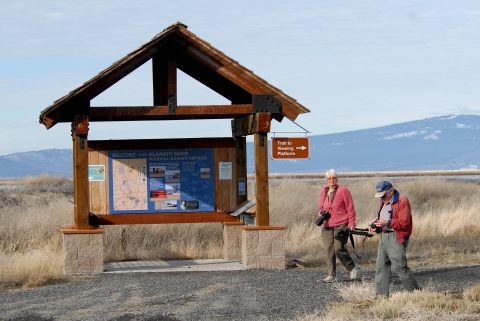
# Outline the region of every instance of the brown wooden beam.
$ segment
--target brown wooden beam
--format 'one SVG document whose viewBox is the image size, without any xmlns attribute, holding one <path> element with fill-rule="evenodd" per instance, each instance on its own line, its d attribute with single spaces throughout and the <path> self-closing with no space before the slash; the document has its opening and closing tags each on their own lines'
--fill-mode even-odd
<svg viewBox="0 0 480 321">
<path fill-rule="evenodd" d="M 271 123 L 272 115 L 269 113 L 258 113 L 254 116 L 256 116 L 256 128 L 253 129 L 257 132 L 263 133 L 267 133 L 270 132 Z"/>
<path fill-rule="evenodd" d="M 269 226 L 269 197 L 268 164 L 268 141 L 266 133 L 254 133 L 254 147 L 255 169 L 256 198 L 256 226 Z"/>
<path fill-rule="evenodd" d="M 155 120 L 172 120 L 195 119 L 223 119 L 239 117 L 243 115 L 248 115 L 253 113 L 253 108 L 251 104 L 243 104 L 241 105 L 231 105 L 181 106 L 176 106 L 176 113 L 173 115 L 169 113 L 169 106 L 148 106 L 126 107 L 91 107 L 89 121 L 93 122 L 100 121 L 132 121 Z"/>
<path fill-rule="evenodd" d="M 221 138 L 194 138 L 172 139 L 153 139 L 131 140 L 107 140 L 89 141 L 88 147 L 90 151 L 120 150 L 142 150 L 165 149 L 187 149 L 210 148 L 235 148 L 235 140 L 230 137 L 223 137 Z"/>
<path fill-rule="evenodd" d="M 112 67 L 105 70 L 97 77 L 92 80 L 91 85 L 80 88 L 76 94 L 78 97 L 85 97 L 91 100 L 117 82 L 152 58 L 159 50 L 157 46 L 153 46 L 137 51 L 134 55 L 130 56 L 128 60 L 124 61 L 120 61 L 112 66 Z"/>
<path fill-rule="evenodd" d="M 247 200 L 248 193 L 247 174 L 247 156 L 246 137 L 235 137 L 235 158 L 236 162 L 235 173 L 236 182 L 237 186 L 236 205 L 240 205 L 242 203 Z M 242 187 L 244 193 L 240 193 Z"/>
<path fill-rule="evenodd" d="M 159 214 L 155 213 L 143 214 L 145 213 L 123 214 L 96 214 L 100 219 L 92 216 L 90 224 L 94 225 L 118 225 L 141 224 L 160 224 L 183 223 L 191 223 L 236 222 L 237 218 L 231 215 L 227 212 L 200 212 L 180 213 L 173 212 L 169 213 L 163 213 Z"/>
<path fill-rule="evenodd" d="M 265 133 L 270 132 L 272 115 L 269 113 L 258 113 L 256 114 L 242 117 L 232 120 L 232 136 L 245 136 L 253 134 L 259 132 Z"/>
<path fill-rule="evenodd" d="M 152 57 L 152 73 L 153 95 L 153 104 L 156 106 L 168 105 L 168 63 L 168 56 L 167 52 L 163 50 L 158 53 Z"/>
<path fill-rule="evenodd" d="M 230 80 L 219 74 L 213 69 L 187 54 L 182 48 L 177 51 L 178 57 L 178 68 L 185 73 L 232 102 L 232 104 L 239 104 L 246 103 L 250 104 L 252 101 L 252 95 Z"/>
<path fill-rule="evenodd" d="M 69 110 L 70 108 L 69 103 L 72 96 L 80 99 L 91 100 L 114 84 L 150 59 L 159 51 L 158 46 L 152 46 L 139 50 L 129 57 L 126 61 L 123 59 L 114 64 L 89 81 L 88 86 L 85 84 L 67 95 L 59 99 L 56 104 L 53 105 L 43 111 L 40 116 L 40 122 L 44 124 L 47 129 L 52 127 L 59 122 L 72 122 L 74 117 Z"/>
<path fill-rule="evenodd" d="M 177 104 L 177 60 L 175 50 L 171 49 L 168 56 L 167 69 L 167 78 L 168 98 L 169 114 L 176 114 Z"/>
<path fill-rule="evenodd" d="M 89 197 L 88 170 L 88 144 L 87 140 L 88 128 L 88 116 L 83 116 L 77 115 L 72 126 L 73 143 L 74 185 L 74 219 L 77 230 L 89 230 Z"/>
</svg>

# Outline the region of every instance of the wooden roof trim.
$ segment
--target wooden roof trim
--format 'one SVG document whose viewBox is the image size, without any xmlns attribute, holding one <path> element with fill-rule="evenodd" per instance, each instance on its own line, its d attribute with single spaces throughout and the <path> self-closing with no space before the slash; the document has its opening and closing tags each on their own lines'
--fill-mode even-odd
<svg viewBox="0 0 480 321">
<path fill-rule="evenodd" d="M 158 50 L 157 44 L 174 32 L 178 36 L 193 45 L 183 50 L 199 61 L 206 64 L 220 75 L 228 79 L 251 94 L 266 94 L 271 95 L 281 101 L 283 106 L 282 111 L 286 116 L 293 120 L 301 113 L 309 112 L 309 110 L 297 102 L 297 101 L 263 79 L 257 76 L 250 70 L 241 65 L 235 60 L 229 57 L 209 43 L 198 37 L 193 33 L 187 30 L 187 25 L 177 22 L 156 35 L 148 42 L 115 62 L 79 87 L 71 91 L 66 95 L 57 100 L 53 104 L 42 111 L 40 115 L 40 120 L 48 129 L 55 125 L 59 120 L 68 118 L 68 110 L 64 111 L 62 107 L 73 98 L 92 99 L 128 74 L 153 57 Z"/>
<path fill-rule="evenodd" d="M 176 31 L 177 34 L 182 34 L 185 40 L 191 42 L 200 48 L 193 48 L 189 47 L 186 51 L 200 57 L 208 57 L 208 53 L 213 54 L 218 62 L 212 61 L 212 59 L 205 59 L 205 62 L 209 62 L 209 66 L 220 72 L 223 71 L 222 74 L 253 94 L 269 94 L 281 101 L 288 101 L 285 105 L 286 109 L 293 108 L 305 113 L 310 112 L 310 110 L 300 104 L 293 98 L 284 93 L 282 90 L 272 85 L 267 81 L 256 75 L 250 70 L 246 68 L 233 59 L 227 56 L 222 52 L 218 50 L 207 42 L 199 38 L 195 34 L 185 29 Z M 287 111 L 289 119 L 295 120 L 299 113 L 297 114 Z M 257 86 L 248 86 L 252 79 L 257 83 Z M 237 73 L 241 75 L 243 79 L 240 79 L 236 75 Z M 223 63 L 223 67 L 217 63 Z M 238 80 L 242 81 L 234 81 L 234 79 Z M 245 79 L 247 82 L 243 81 Z"/>
<path fill-rule="evenodd" d="M 89 86 L 101 80 L 108 75 L 108 73 L 113 71 L 121 64 L 131 60 L 148 50 L 155 44 L 161 40 L 167 35 L 173 32 L 177 28 L 186 28 L 187 26 L 179 22 L 178 22 L 166 28 L 161 32 L 154 36 L 148 43 L 144 44 L 137 49 L 118 60 L 108 67 L 97 74 L 97 75 L 85 82 L 79 87 L 71 91 L 66 95 L 54 101 L 54 103 L 50 106 L 41 111 L 40 123 L 44 123 L 47 128 L 50 128 L 57 123 L 51 119 L 47 120 L 46 114 L 52 110 L 58 108 L 69 99 L 76 95 L 78 95 Z M 155 47 L 152 54 L 158 50 Z M 95 98 L 93 97 L 89 99 Z"/>
</svg>

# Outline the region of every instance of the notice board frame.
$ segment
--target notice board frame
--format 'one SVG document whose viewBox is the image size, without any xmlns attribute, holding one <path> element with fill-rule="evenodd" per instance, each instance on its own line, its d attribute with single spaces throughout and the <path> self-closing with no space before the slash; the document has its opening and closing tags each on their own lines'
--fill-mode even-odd
<svg viewBox="0 0 480 321">
<path fill-rule="evenodd" d="M 127 140 L 105 140 L 89 141 L 88 148 L 88 165 L 105 165 L 106 177 L 105 182 L 89 181 L 89 197 L 90 225 L 155 224 L 180 223 L 229 222 L 236 222 L 237 218 L 229 214 L 240 204 L 246 200 L 246 195 L 239 195 L 238 186 L 239 179 L 247 179 L 246 160 L 246 137 L 223 137 L 219 138 L 199 138 L 165 139 Z M 207 148 L 213 150 L 214 202 L 214 212 L 192 212 L 184 213 L 180 212 L 142 213 L 114 214 L 110 213 L 109 166 L 109 160 L 108 155 L 109 151 L 124 150 L 157 150 L 180 149 L 204 149 Z M 232 162 L 233 167 L 232 180 L 219 180 L 219 171 L 218 166 L 219 162 Z"/>
</svg>

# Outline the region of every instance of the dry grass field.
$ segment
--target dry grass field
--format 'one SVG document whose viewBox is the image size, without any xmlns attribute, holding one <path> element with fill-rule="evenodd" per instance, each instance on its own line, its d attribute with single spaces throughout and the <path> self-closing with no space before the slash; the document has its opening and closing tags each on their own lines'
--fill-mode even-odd
<svg viewBox="0 0 480 321">
<path fill-rule="evenodd" d="M 73 193 L 71 181 L 62 177 L 43 175 L 11 181 L 0 181 L 0 288 L 36 286 L 63 279 L 61 254 L 62 250 L 60 225 L 73 225 Z M 480 182 L 474 179 L 420 178 L 389 179 L 400 192 L 408 196 L 411 202 L 414 220 L 414 230 L 407 252 L 410 267 L 428 267 L 479 264 L 480 205 L 477 200 L 480 193 Z M 192 224 L 186 225 L 172 224 L 166 225 L 108 226 L 104 235 L 104 256 L 106 261 L 166 259 L 222 258 L 222 224 Z M 324 268 L 324 261 L 319 228 L 314 223 L 318 202 L 318 195 L 325 182 L 285 180 L 270 183 L 270 225 L 287 225 L 285 249 L 288 257 L 303 259 L 311 268 Z M 445 310 L 465 313 L 478 312 L 480 285 L 466 291 L 463 298 L 450 298 L 444 295 L 426 290 L 419 294 L 397 293 L 384 302 L 368 300 L 368 294 L 356 299 L 347 294 L 362 291 L 373 291 L 373 285 L 354 284 L 355 291 L 346 290 L 339 285 L 337 290 L 344 294 L 345 303 L 331 306 L 331 312 L 323 319 L 307 316 L 303 320 L 367 320 L 395 319 L 399 317 L 398 302 L 424 314 L 425 319 L 443 320 L 439 317 Z M 339 180 L 339 183 L 348 187 L 354 197 L 358 227 L 366 227 L 376 216 L 378 200 L 373 197 L 376 182 L 384 178 Z M 362 245 L 363 237 L 356 236 L 356 249 L 363 257 L 359 262 L 360 266 L 374 267 L 378 237 L 367 239 Z M 338 317 L 338 310 L 350 311 L 343 314 Z M 407 316 L 403 315 L 406 319 L 415 320 Z"/>
</svg>

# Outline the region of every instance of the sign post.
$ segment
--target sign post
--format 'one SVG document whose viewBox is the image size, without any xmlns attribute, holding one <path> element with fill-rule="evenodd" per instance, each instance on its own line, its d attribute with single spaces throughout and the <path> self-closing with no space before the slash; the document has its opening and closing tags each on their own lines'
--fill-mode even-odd
<svg viewBox="0 0 480 321">
<path fill-rule="evenodd" d="M 309 159 L 310 155 L 309 150 L 309 138 L 307 137 L 281 138 L 277 137 L 273 137 L 272 140 L 272 156 L 271 154 L 273 160 L 290 159 Z"/>
</svg>

